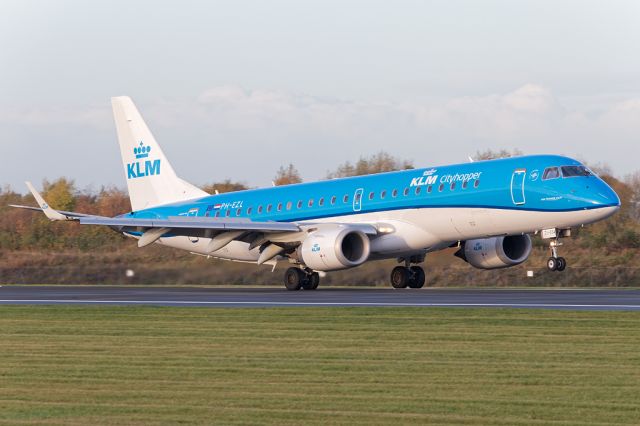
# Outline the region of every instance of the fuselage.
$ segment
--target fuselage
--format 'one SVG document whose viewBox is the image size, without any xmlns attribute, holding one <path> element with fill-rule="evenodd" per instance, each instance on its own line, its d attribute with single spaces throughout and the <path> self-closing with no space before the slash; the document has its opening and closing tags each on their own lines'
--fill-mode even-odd
<svg viewBox="0 0 640 426">
<path fill-rule="evenodd" d="M 618 196 L 603 180 L 589 172 L 580 162 L 564 156 L 537 155 L 424 168 L 315 182 L 233 192 L 131 212 L 124 217 L 164 219 L 175 216 L 217 217 L 227 219 L 307 223 L 311 222 L 372 223 L 385 231 L 371 243 L 372 258 L 382 258 L 440 249 L 454 242 L 491 236 L 523 234 L 550 228 L 571 228 L 604 219 L 614 213 L 621 205 Z M 238 240 L 212 255 L 206 251 L 207 239 L 178 236 L 165 236 L 160 243 L 194 252 L 237 260 L 254 261 L 259 254 L 256 249 L 249 250 L 249 245 Z"/>
</svg>

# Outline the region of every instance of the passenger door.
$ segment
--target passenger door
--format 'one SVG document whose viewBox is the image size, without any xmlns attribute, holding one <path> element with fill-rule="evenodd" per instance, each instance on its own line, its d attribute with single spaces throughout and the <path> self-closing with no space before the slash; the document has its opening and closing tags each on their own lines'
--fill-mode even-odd
<svg viewBox="0 0 640 426">
<path fill-rule="evenodd" d="M 354 194 L 353 203 L 353 211 L 360 212 L 362 207 L 362 202 L 363 188 L 357 188 Z"/>
<path fill-rule="evenodd" d="M 517 205 L 521 205 L 525 204 L 525 197 L 524 188 L 526 173 L 526 169 L 517 169 L 512 173 L 511 184 L 511 195 L 513 204 Z"/>
</svg>

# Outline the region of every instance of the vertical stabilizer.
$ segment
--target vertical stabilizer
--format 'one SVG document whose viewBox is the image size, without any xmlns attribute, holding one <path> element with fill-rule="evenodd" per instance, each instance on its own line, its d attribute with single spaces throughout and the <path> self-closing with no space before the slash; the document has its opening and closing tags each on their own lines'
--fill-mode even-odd
<svg viewBox="0 0 640 426">
<path fill-rule="evenodd" d="M 164 204 L 198 198 L 210 195 L 178 177 L 130 98 L 124 96 L 112 98 L 112 104 L 119 142 L 132 209 L 136 211 Z"/>
</svg>

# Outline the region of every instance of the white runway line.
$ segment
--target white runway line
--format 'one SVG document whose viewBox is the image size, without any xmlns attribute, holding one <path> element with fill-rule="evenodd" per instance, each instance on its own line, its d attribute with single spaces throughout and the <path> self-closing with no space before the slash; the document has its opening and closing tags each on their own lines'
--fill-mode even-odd
<svg viewBox="0 0 640 426">
<path fill-rule="evenodd" d="M 1 299 L 0 303 L 27 303 L 50 304 L 109 304 L 154 305 L 249 305 L 272 306 L 335 306 L 404 307 L 510 307 L 533 308 L 592 308 L 625 309 L 640 309 L 640 305 L 596 304 L 560 304 L 538 303 L 405 303 L 383 302 L 272 302 L 250 301 L 181 301 L 159 300 L 154 301 L 140 300 L 102 300 L 50 299 Z"/>
</svg>

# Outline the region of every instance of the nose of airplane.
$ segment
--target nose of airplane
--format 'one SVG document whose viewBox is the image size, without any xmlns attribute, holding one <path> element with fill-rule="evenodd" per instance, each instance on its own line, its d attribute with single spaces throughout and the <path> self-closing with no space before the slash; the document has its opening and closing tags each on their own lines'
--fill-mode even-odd
<svg viewBox="0 0 640 426">
<path fill-rule="evenodd" d="M 616 211 L 620 207 L 621 203 L 620 199 L 616 192 L 605 182 L 599 179 L 599 185 L 596 185 L 593 192 L 595 196 L 594 197 L 594 204 L 598 204 L 603 206 L 616 207 Z"/>
</svg>

